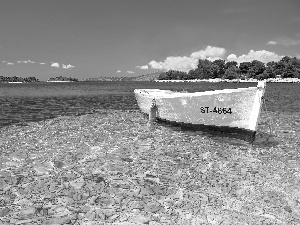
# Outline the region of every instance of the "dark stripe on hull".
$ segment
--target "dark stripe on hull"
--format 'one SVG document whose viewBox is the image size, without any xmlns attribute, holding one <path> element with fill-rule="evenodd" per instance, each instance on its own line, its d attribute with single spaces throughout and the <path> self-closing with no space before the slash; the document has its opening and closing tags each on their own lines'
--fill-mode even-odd
<svg viewBox="0 0 300 225">
<path fill-rule="evenodd" d="M 254 142 L 255 138 L 256 131 L 253 131 L 236 127 L 220 126 L 209 125 L 197 124 L 193 124 L 180 122 L 165 120 L 167 119 L 156 118 L 156 122 L 160 124 L 169 124 L 175 127 L 181 127 L 181 130 L 194 131 L 202 131 L 207 133 L 210 134 L 216 135 L 220 137 L 225 137 L 234 138 L 246 141 L 252 143 Z M 148 116 L 148 114 L 144 113 L 142 113 L 146 116 Z"/>
</svg>

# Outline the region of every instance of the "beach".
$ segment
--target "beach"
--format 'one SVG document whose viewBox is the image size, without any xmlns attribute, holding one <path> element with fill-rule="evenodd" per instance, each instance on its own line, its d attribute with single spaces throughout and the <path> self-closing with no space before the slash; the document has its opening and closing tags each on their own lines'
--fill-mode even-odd
<svg viewBox="0 0 300 225">
<path fill-rule="evenodd" d="M 183 131 L 178 127 L 154 124 L 149 125 L 147 119 L 137 110 L 99 110 L 92 114 L 77 116 L 65 116 L 38 122 L 32 122 L 24 126 L 8 126 L 0 129 L 1 169 L 0 175 L 1 193 L 0 219 L 2 224 L 169 224 L 300 224 L 299 192 L 300 170 L 300 160 L 298 151 L 300 147 L 300 115 L 296 113 L 262 112 L 254 145 L 235 139 L 228 139 L 200 132 Z M 269 126 L 273 127 L 271 136 Z"/>
<path fill-rule="evenodd" d="M 217 83 L 221 82 L 232 83 L 245 83 L 249 82 L 252 83 L 256 83 L 260 80 L 254 79 L 233 79 L 231 80 L 227 79 L 223 79 L 217 78 L 215 79 L 205 79 L 199 80 L 201 79 L 187 80 L 155 80 L 155 82 L 208 82 Z M 300 79 L 296 78 L 269 78 L 265 80 L 268 83 L 300 83 Z"/>
</svg>

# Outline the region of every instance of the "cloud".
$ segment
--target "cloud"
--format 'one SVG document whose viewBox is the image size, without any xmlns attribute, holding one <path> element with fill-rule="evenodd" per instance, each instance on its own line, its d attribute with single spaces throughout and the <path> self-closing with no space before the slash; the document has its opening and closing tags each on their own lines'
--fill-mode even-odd
<svg viewBox="0 0 300 225">
<path fill-rule="evenodd" d="M 14 65 L 14 63 L 9 62 L 8 61 L 6 65 Z"/>
<path fill-rule="evenodd" d="M 120 70 L 119 70 L 115 73 L 120 73 L 122 71 Z"/>
<path fill-rule="evenodd" d="M 59 68 L 59 66 L 60 68 L 59 63 L 53 63 L 52 62 L 51 67 Z"/>
<path fill-rule="evenodd" d="M 165 70 L 173 70 L 188 71 L 195 68 L 198 60 L 195 58 L 183 56 L 183 57 L 180 56 L 176 57 L 170 56 L 165 59 L 164 62 L 160 62 L 152 61 L 148 64 L 154 69 Z"/>
<path fill-rule="evenodd" d="M 2 61 L 2 63 L 6 63 L 8 61 Z"/>
<path fill-rule="evenodd" d="M 136 68 L 143 69 L 148 69 L 149 68 L 148 65 L 143 65 L 145 66 L 136 66 Z"/>
<path fill-rule="evenodd" d="M 26 63 L 24 64 L 31 63 L 36 63 L 34 61 L 28 60 L 26 61 L 17 61 L 17 63 Z"/>
<path fill-rule="evenodd" d="M 278 61 L 284 56 L 281 56 L 273 52 L 271 52 L 264 50 L 258 51 L 250 50 L 248 54 L 246 55 L 237 56 L 234 54 L 230 54 L 227 58 L 228 61 L 235 61 L 239 63 L 244 62 L 249 62 L 253 60 L 258 60 L 265 63 L 272 61 Z"/>
<path fill-rule="evenodd" d="M 194 69 L 197 67 L 198 61 L 200 59 L 207 59 L 211 61 L 213 61 L 217 59 L 222 59 L 227 51 L 223 48 L 210 46 L 207 46 L 205 50 L 201 50 L 193 53 L 189 56 L 170 56 L 166 58 L 163 62 L 152 61 L 148 63 L 152 69 L 167 70 L 176 70 L 188 72 L 189 70 Z"/>
<path fill-rule="evenodd" d="M 270 41 L 265 45 L 275 45 L 279 43 L 275 41 Z"/>
<path fill-rule="evenodd" d="M 136 72 L 131 71 L 127 71 L 127 73 L 131 73 L 131 74 Z"/>
<path fill-rule="evenodd" d="M 65 69 L 70 69 L 76 67 L 69 64 L 68 65 L 62 64 L 62 68 Z"/>
<path fill-rule="evenodd" d="M 42 62 L 40 64 L 42 65 L 47 64 Z"/>
<path fill-rule="evenodd" d="M 275 39 L 277 41 L 270 41 L 266 44 L 269 45 L 277 45 L 275 44 L 280 45 L 287 46 L 300 45 L 300 39 L 295 39 L 286 37 L 283 37 Z"/>
<path fill-rule="evenodd" d="M 223 58 L 226 52 L 227 51 L 223 48 L 218 47 L 206 46 L 208 47 L 204 50 L 201 50 L 197 52 L 192 53 L 191 56 L 192 58 L 203 59 L 207 59 L 212 61 L 218 59 Z"/>
</svg>

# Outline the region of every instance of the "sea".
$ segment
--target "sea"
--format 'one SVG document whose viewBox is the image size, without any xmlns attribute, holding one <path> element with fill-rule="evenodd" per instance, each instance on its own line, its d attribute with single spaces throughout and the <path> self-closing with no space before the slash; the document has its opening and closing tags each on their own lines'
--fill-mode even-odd
<svg viewBox="0 0 300 225">
<path fill-rule="evenodd" d="M 218 90 L 228 88 L 241 88 L 245 87 L 256 86 L 256 83 L 216 83 L 200 82 L 196 83 L 184 82 L 177 83 L 173 82 L 157 83 L 159 82 L 140 82 L 122 81 L 111 82 L 103 81 L 101 82 L 84 82 L 52 83 L 48 82 L 28 83 L 0 83 L 0 129 L 5 126 L 14 125 L 25 125 L 29 122 L 36 122 L 63 116 L 90 114 L 100 109 L 110 110 L 138 110 L 137 103 L 134 94 L 134 89 L 153 88 L 163 89 L 177 91 L 185 91 L 190 92 L 201 91 Z M 300 112 L 300 83 L 268 83 L 265 95 L 265 109 L 272 112 L 289 113 Z"/>
<path fill-rule="evenodd" d="M 189 131 L 170 125 L 155 123 L 148 123 L 148 118 L 141 114 L 134 95 L 134 89 L 150 88 L 192 92 L 256 86 L 256 83 L 182 83 L 128 82 L 29 83 L 22 84 L 0 83 L 0 224 L 67 224 L 227 224 L 300 224 L 299 190 L 300 178 L 300 83 L 267 83 L 263 108 L 254 143 L 246 143 L 231 137 L 196 131 Z"/>
</svg>

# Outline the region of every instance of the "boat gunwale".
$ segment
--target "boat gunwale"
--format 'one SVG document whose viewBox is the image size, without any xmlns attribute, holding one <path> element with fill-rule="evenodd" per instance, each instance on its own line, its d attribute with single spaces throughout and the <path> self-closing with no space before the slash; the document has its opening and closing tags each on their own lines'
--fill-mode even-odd
<svg viewBox="0 0 300 225">
<path fill-rule="evenodd" d="M 249 87 L 247 88 L 227 89 L 218 90 L 210 91 L 196 92 L 188 93 L 178 92 L 174 92 L 169 90 L 151 89 L 136 89 L 133 91 L 137 94 L 140 94 L 147 95 L 150 97 L 170 98 L 171 97 L 191 97 L 202 96 L 220 94 L 230 93 L 241 92 L 251 90 L 255 90 L 259 88 L 255 87 Z"/>
</svg>

